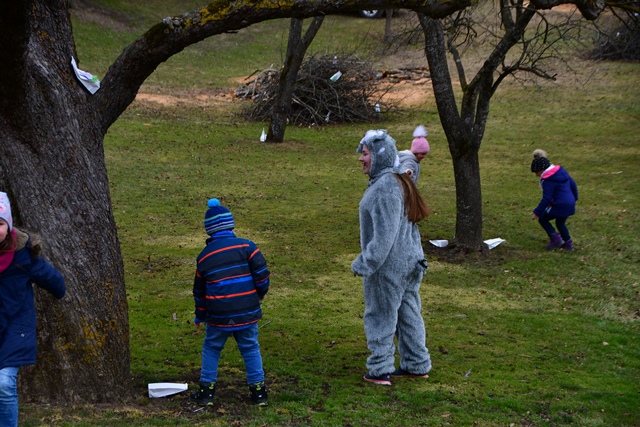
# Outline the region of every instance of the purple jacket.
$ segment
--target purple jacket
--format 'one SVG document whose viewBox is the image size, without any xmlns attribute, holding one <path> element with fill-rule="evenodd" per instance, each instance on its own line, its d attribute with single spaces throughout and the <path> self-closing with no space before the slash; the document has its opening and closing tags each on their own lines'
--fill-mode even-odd
<svg viewBox="0 0 640 427">
<path fill-rule="evenodd" d="M 543 193 L 541 201 L 533 211 L 538 217 L 542 216 L 545 212 L 555 217 L 567 217 L 575 213 L 575 205 L 578 198 L 578 191 L 577 186 L 566 170 L 559 165 L 553 166 L 542 174 L 540 178 L 540 184 Z"/>
</svg>

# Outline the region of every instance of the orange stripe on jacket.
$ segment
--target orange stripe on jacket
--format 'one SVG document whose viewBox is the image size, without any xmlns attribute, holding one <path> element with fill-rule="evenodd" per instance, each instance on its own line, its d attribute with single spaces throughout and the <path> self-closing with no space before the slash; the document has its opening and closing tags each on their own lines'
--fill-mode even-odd
<svg viewBox="0 0 640 427">
<path fill-rule="evenodd" d="M 209 299 L 224 299 L 237 297 L 244 296 L 256 293 L 256 292 L 255 288 L 253 290 L 245 292 L 220 296 L 211 296 L 207 295 L 206 298 Z"/>
<path fill-rule="evenodd" d="M 260 320 L 256 320 L 252 321 L 243 323 L 230 325 L 213 323 L 214 322 L 207 322 L 209 325 L 221 328 L 234 328 L 240 326 L 248 325 L 251 324 L 256 323 Z"/>
<path fill-rule="evenodd" d="M 241 274 L 243 275 L 229 276 L 217 280 L 211 281 L 207 281 L 208 284 L 216 283 L 219 282 L 233 279 L 243 277 L 247 277 L 251 275 L 249 274 Z"/>
<path fill-rule="evenodd" d="M 239 244 L 241 245 L 236 245 L 223 248 L 213 251 L 209 253 L 200 260 L 199 262 L 201 262 L 205 259 L 212 255 L 229 250 L 250 246 L 247 244 Z"/>
<path fill-rule="evenodd" d="M 258 248 L 249 256 L 249 260 L 251 260 L 256 253 L 260 252 L 259 248 Z"/>
<path fill-rule="evenodd" d="M 270 278 L 270 274 L 263 279 L 257 282 L 256 283 L 256 284 L 265 282 L 267 280 Z"/>
</svg>

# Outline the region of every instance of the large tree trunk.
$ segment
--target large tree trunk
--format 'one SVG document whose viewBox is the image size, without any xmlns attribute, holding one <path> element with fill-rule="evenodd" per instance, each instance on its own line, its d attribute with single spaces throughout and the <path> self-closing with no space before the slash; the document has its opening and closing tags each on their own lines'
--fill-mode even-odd
<svg viewBox="0 0 640 427">
<path fill-rule="evenodd" d="M 102 144 L 104 132 L 96 124 L 95 112 L 88 108 L 87 99 L 92 96 L 76 81 L 70 63 L 74 48 L 65 1 L 5 2 L 0 11 L 3 34 L 0 43 L 4 54 L 12 59 L 11 65 L 2 67 L 0 113 L 1 155 L 4 179 L 12 201 L 16 226 L 40 234 L 45 242 L 43 255 L 61 271 L 67 283 L 67 296 L 57 302 L 45 292 L 36 292 L 39 349 L 38 368 L 21 369 L 19 392 L 23 401 L 34 397 L 40 400 L 65 401 L 107 401 L 127 394 L 130 384 L 129 361 L 129 332 L 122 260 L 111 205 Z"/>
<path fill-rule="evenodd" d="M 298 73 L 303 62 L 305 54 L 311 42 L 312 42 L 324 19 L 324 15 L 314 18 L 303 38 L 302 33 L 303 19 L 291 18 L 287 50 L 283 68 L 280 74 L 278 91 L 273 109 L 271 121 L 266 142 L 283 142 L 289 113 L 296 86 Z"/>
</svg>

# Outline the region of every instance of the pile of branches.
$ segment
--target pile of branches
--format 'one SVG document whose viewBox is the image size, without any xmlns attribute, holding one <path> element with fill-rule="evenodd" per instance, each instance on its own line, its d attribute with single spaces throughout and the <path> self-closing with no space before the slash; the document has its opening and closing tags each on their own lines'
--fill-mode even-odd
<svg viewBox="0 0 640 427">
<path fill-rule="evenodd" d="M 313 55 L 304 60 L 297 76 L 296 85 L 287 122 L 294 125 L 318 126 L 330 123 L 360 123 L 375 122 L 382 114 L 396 109 L 399 103 L 383 102 L 382 98 L 393 86 L 389 83 L 381 84 L 376 78 L 376 73 L 368 63 L 353 55 Z M 236 90 L 236 96 L 249 99 L 253 101 L 242 113 L 247 119 L 255 121 L 270 121 L 278 89 L 280 71 L 270 68 L 256 74 L 252 81 Z M 342 74 L 336 79 L 337 72 Z"/>
<path fill-rule="evenodd" d="M 631 13 L 627 18 L 620 18 L 616 26 L 611 30 L 605 31 L 601 29 L 600 36 L 596 42 L 594 47 L 587 55 L 589 59 L 597 60 L 626 61 L 632 61 L 636 62 L 640 61 L 640 15 Z"/>
</svg>

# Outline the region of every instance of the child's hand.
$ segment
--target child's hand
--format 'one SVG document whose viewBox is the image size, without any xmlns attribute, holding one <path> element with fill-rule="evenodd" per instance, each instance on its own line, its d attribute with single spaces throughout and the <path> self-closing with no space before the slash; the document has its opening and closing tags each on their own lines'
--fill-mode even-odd
<svg viewBox="0 0 640 427">
<path fill-rule="evenodd" d="M 538 215 L 536 215 L 533 211 L 531 214 L 531 219 L 533 220 L 537 220 L 539 218 Z"/>
</svg>

